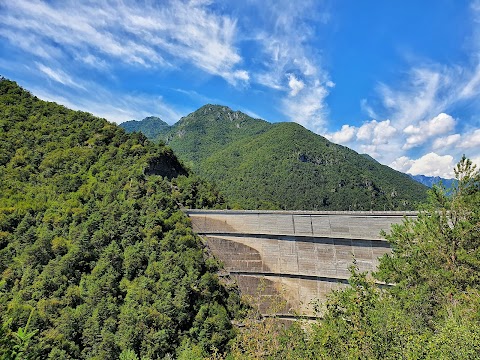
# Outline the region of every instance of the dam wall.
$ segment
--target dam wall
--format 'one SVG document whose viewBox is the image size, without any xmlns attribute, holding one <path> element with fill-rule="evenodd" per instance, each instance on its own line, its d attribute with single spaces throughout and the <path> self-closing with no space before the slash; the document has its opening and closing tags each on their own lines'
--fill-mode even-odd
<svg viewBox="0 0 480 360">
<path fill-rule="evenodd" d="M 405 217 L 416 217 L 415 212 L 308 212 L 266 211 L 200 210 L 188 210 L 187 214 L 191 219 L 193 229 L 205 238 L 208 246 L 216 257 L 222 261 L 226 270 L 237 282 L 242 293 L 256 298 L 262 297 L 280 296 L 286 300 L 286 306 L 279 312 L 284 315 L 298 313 L 313 315 L 311 302 L 315 300 L 323 301 L 331 290 L 346 286 L 350 274 L 348 269 L 353 263 L 354 257 L 360 271 L 374 271 L 378 264 L 378 258 L 391 250 L 388 242 L 380 235 L 382 230 L 388 232 L 392 224 L 401 223 Z M 263 312 L 268 312 L 264 305 Z"/>
</svg>

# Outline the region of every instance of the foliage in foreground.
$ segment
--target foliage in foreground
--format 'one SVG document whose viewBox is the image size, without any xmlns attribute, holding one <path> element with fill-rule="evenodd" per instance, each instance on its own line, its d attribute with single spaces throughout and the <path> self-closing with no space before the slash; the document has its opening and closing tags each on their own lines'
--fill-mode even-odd
<svg viewBox="0 0 480 360">
<path fill-rule="evenodd" d="M 342 291 L 335 291 L 324 306 L 323 319 L 313 324 L 295 325 L 287 329 L 278 323 L 273 328 L 268 322 L 262 325 L 264 331 L 259 331 L 254 327 L 245 328 L 237 338 L 230 358 L 239 359 L 472 359 L 480 359 L 480 174 L 465 156 L 459 163 L 455 170 L 458 181 L 449 197 L 445 189 L 435 188 L 431 191 L 429 201 L 416 220 L 405 220 L 403 224 L 393 226 L 391 233 L 386 236 L 392 246 L 392 253 L 381 258 L 378 272 L 373 277 L 352 267 L 349 287 Z M 377 281 L 395 285 L 378 287 Z"/>
<path fill-rule="evenodd" d="M 204 355 L 216 348 L 223 352 L 234 333 L 231 320 L 239 308 L 238 293 L 219 284 L 216 274 L 217 264 L 206 257 L 203 245 L 192 230 L 188 219 L 178 210 L 180 206 L 212 206 L 221 200 L 216 192 L 196 178 L 189 179 L 186 172 L 168 147 L 153 144 L 140 134 L 128 135 L 119 127 L 86 113 L 69 110 L 56 104 L 41 101 L 8 80 L 0 79 L 0 320 L 3 325 L 0 340 L 0 358 L 13 358 L 22 352 L 32 358 L 71 359 L 161 358 L 172 355 L 182 346 L 197 347 Z M 38 329 L 34 337 L 29 336 L 31 329 Z"/>
</svg>

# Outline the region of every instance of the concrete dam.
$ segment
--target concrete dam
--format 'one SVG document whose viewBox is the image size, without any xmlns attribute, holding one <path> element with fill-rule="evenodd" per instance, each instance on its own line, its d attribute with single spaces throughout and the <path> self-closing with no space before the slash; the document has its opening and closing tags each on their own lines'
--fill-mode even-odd
<svg viewBox="0 0 480 360">
<path fill-rule="evenodd" d="M 312 300 L 322 301 L 331 290 L 346 286 L 350 274 L 348 268 L 352 265 L 354 256 L 360 271 L 375 271 L 379 257 L 390 251 L 389 243 L 380 235 L 382 230 L 388 232 L 392 224 L 401 223 L 405 217 L 416 217 L 417 212 L 334 212 L 300 211 L 249 211 L 221 210 L 186 210 L 187 215 L 191 218 L 193 229 L 206 240 L 208 246 L 216 257 L 222 261 L 228 274 L 237 281 L 242 294 L 267 298 L 261 311 L 267 313 L 268 298 L 279 296 L 286 300 L 286 304 L 277 314 L 287 317 L 296 313 L 313 315 Z"/>
</svg>

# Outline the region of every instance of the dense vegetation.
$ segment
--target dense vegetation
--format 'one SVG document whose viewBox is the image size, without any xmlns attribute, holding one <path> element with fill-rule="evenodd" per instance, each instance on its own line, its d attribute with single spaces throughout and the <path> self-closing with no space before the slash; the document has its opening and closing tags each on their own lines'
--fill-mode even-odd
<svg viewBox="0 0 480 360">
<path fill-rule="evenodd" d="M 463 158 L 456 168 L 458 182 L 448 197 L 445 189 L 435 188 L 431 191 L 429 201 L 416 220 L 405 220 L 403 224 L 393 226 L 391 234 L 386 237 L 392 245 L 393 252 L 381 258 L 379 269 L 372 277 L 353 268 L 349 286 L 346 290 L 333 292 L 326 304 L 319 305 L 324 318 L 313 324 L 296 324 L 287 328 L 269 318 L 265 322 L 249 321 L 236 339 L 231 356 L 235 359 L 463 359 L 480 359 L 480 174 L 468 160 Z M 378 288 L 374 280 L 392 285 Z"/>
<path fill-rule="evenodd" d="M 9 80 L 0 79 L 0 325 L 0 359 L 19 358 L 28 343 L 28 357 L 44 359 L 134 359 L 138 357 L 154 359 L 177 354 L 188 353 L 194 349 L 198 352 L 223 351 L 234 334 L 231 323 L 240 306 L 237 292 L 220 284 L 216 274 L 217 264 L 208 257 L 200 240 L 191 230 L 188 220 L 179 209 L 180 205 L 198 207 L 220 205 L 223 201 L 209 185 L 187 174 L 170 149 L 149 142 L 143 134 L 127 135 L 123 129 L 87 113 L 69 110 L 57 104 L 41 101 Z"/>
<path fill-rule="evenodd" d="M 426 200 L 426 187 L 414 181 L 408 176 L 382 165 L 370 158 L 359 154 L 345 147 L 335 144 L 295 123 L 283 123 L 271 124 L 221 106 L 207 105 L 183 118 L 170 128 L 160 127 L 155 138 L 170 145 L 179 157 L 201 176 L 215 183 L 229 201 L 232 207 L 251 209 L 285 209 L 354 210 L 395 210 L 414 209 L 417 203 Z M 128 126 L 129 130 L 141 130 L 141 121 L 135 129 Z"/>
</svg>

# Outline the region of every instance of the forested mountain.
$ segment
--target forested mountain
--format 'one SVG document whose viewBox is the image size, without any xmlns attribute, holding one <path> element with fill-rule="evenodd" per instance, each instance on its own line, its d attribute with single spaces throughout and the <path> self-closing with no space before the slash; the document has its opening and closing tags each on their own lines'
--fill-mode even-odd
<svg viewBox="0 0 480 360">
<path fill-rule="evenodd" d="M 19 352 L 27 337 L 23 331 L 33 330 L 28 350 L 29 359 L 134 359 L 138 356 L 147 359 L 163 358 L 169 354 L 175 356 L 193 347 L 208 352 L 216 348 L 222 350 L 233 336 L 231 320 L 240 308 L 238 293 L 220 284 L 216 274 L 217 264 L 208 257 L 200 239 L 193 233 L 188 220 L 179 209 L 181 203 L 195 207 L 212 206 L 223 201 L 211 188 L 194 177 L 190 177 L 170 149 L 147 140 L 143 134 L 130 135 L 117 126 L 87 113 L 70 110 L 54 103 L 41 101 L 11 81 L 1 78 L 0 83 L 0 275 L 0 358 L 9 358 L 8 349 Z M 16 337 L 10 333 L 20 328 Z"/>
<path fill-rule="evenodd" d="M 136 132 L 140 132 L 149 138 L 155 138 L 158 134 L 158 133 L 163 131 L 169 128 L 169 125 L 158 117 L 151 116 L 145 118 L 141 121 L 133 120 L 122 123 L 122 127 L 129 133 Z"/>
<path fill-rule="evenodd" d="M 426 199 L 426 187 L 412 180 L 409 176 L 382 165 L 370 158 L 359 154 L 345 147 L 335 144 L 295 123 L 269 123 L 219 105 L 206 105 L 182 119 L 169 128 L 159 128 L 155 139 L 167 143 L 184 162 L 200 175 L 214 181 L 233 207 L 273 209 L 373 210 L 414 209 L 416 203 Z"/>
</svg>

